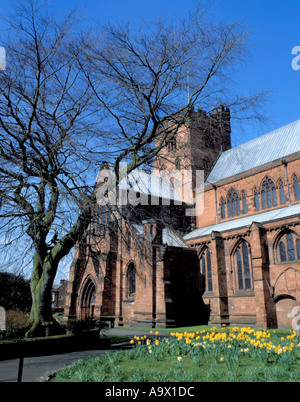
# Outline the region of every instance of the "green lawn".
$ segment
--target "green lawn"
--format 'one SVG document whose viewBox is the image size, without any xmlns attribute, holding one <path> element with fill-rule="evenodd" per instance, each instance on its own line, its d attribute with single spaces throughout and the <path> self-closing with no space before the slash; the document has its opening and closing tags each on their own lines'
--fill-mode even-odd
<svg viewBox="0 0 300 402">
<path fill-rule="evenodd" d="M 203 360 L 200 364 L 196 364 L 191 358 L 185 358 L 181 368 L 179 367 L 176 360 L 169 357 L 155 363 L 147 361 L 141 358 L 136 358 L 134 350 L 116 352 L 90 358 L 79 361 L 58 373 L 56 377 L 56 382 L 219 382 L 295 382 L 300 382 L 300 366 L 299 362 L 285 370 L 279 365 L 266 365 L 252 361 L 251 359 L 243 358 L 238 366 L 228 370 L 225 364 L 218 364 L 211 359 Z"/>
<path fill-rule="evenodd" d="M 295 335 L 291 336 L 291 331 L 260 331 L 220 328 L 200 328 L 196 331 L 189 332 L 184 327 L 184 335 L 177 335 L 173 334 L 171 338 L 165 338 L 154 341 L 147 338 L 135 337 L 133 350 L 120 351 L 78 361 L 58 373 L 55 381 L 62 382 L 203 382 L 237 382 L 241 381 L 254 382 L 300 382 L 300 345 Z M 179 329 L 171 331 L 180 333 Z"/>
</svg>

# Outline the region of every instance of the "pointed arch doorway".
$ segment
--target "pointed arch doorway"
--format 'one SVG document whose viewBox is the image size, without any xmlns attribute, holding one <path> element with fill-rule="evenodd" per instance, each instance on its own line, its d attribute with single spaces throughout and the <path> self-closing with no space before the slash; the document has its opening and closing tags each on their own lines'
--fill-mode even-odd
<svg viewBox="0 0 300 402">
<path fill-rule="evenodd" d="M 94 313 L 96 297 L 96 286 L 94 280 L 90 277 L 89 276 L 86 280 L 82 291 L 80 307 L 80 316 L 81 320 L 83 320 L 90 319 L 94 317 Z"/>
</svg>

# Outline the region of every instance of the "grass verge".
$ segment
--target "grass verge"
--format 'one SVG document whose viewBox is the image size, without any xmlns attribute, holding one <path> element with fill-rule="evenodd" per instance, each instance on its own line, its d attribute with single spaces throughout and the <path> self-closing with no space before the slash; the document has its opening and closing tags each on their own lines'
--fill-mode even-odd
<svg viewBox="0 0 300 402">
<path fill-rule="evenodd" d="M 297 342 L 296 335 L 288 331 L 263 331 L 247 329 L 229 328 L 210 328 L 209 332 L 204 329 L 194 332 L 183 332 L 175 331 L 170 338 L 156 339 L 150 339 L 145 336 L 141 337 L 136 336 L 132 342 L 135 346 L 130 350 L 116 352 L 81 360 L 57 373 L 56 381 L 61 382 L 218 382 L 300 382 L 300 346 Z"/>
</svg>

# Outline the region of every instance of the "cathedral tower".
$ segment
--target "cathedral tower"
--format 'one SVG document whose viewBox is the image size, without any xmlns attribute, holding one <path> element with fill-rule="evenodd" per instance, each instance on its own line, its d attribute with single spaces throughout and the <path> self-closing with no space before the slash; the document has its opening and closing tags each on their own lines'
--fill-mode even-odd
<svg viewBox="0 0 300 402">
<path fill-rule="evenodd" d="M 172 122 L 170 122 L 170 134 L 168 139 L 156 158 L 153 164 L 154 174 L 161 170 L 166 170 L 170 172 L 174 170 L 192 170 L 194 178 L 196 170 L 204 170 L 204 178 L 207 177 L 220 153 L 231 148 L 231 137 L 230 110 L 221 106 L 212 111 L 211 113 L 207 113 L 201 110 L 192 110 L 186 120 L 179 128 L 176 133 L 172 132 Z M 160 139 L 158 139 L 155 146 L 157 146 Z"/>
</svg>

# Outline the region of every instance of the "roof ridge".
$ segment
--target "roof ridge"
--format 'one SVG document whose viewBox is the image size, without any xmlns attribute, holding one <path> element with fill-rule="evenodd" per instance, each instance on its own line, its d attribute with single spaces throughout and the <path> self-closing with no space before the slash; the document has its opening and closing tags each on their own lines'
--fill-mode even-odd
<svg viewBox="0 0 300 402">
<path fill-rule="evenodd" d="M 299 123 L 300 125 L 300 119 L 298 119 L 293 122 L 287 124 L 278 128 L 263 134 L 252 139 L 236 146 L 227 150 L 221 153 L 223 154 L 237 149 L 253 142 L 255 142 L 263 138 L 273 134 L 279 131 L 295 124 L 295 123 Z"/>
<path fill-rule="evenodd" d="M 207 178 L 205 184 L 210 184 L 246 171 L 258 166 L 261 166 L 272 161 L 279 159 L 293 153 L 300 151 L 300 144 L 298 130 L 300 133 L 300 119 L 264 134 L 221 153 L 221 154 L 214 165 Z M 291 152 L 290 145 L 288 141 L 282 146 L 278 146 L 280 138 L 277 136 L 281 133 L 287 135 L 289 132 L 290 138 L 294 139 L 296 146 L 299 141 L 299 150 L 298 148 Z M 232 157 L 230 161 L 237 161 L 230 169 L 227 163 L 226 169 L 220 165 L 223 161 L 228 162 L 228 157 Z M 255 157 L 254 156 L 249 159 L 249 150 L 252 151 L 255 144 L 262 146 L 256 150 Z M 270 146 L 266 148 L 266 140 L 270 141 Z M 241 151 L 245 152 L 245 157 L 241 157 Z"/>
</svg>

